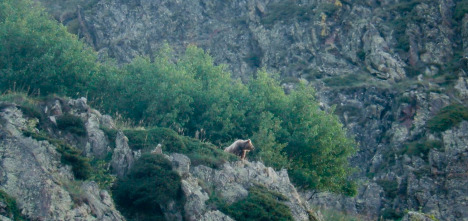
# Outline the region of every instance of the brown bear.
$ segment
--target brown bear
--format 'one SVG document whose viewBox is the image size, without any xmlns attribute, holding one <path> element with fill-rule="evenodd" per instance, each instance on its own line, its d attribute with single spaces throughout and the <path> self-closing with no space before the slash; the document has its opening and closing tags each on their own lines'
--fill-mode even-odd
<svg viewBox="0 0 468 221">
<path fill-rule="evenodd" d="M 246 156 L 246 153 L 252 150 L 254 150 L 254 147 L 250 139 L 246 140 L 238 140 L 236 141 L 232 144 L 224 149 L 225 152 L 232 153 L 240 157 L 241 157 L 242 160 L 244 160 Z"/>
</svg>

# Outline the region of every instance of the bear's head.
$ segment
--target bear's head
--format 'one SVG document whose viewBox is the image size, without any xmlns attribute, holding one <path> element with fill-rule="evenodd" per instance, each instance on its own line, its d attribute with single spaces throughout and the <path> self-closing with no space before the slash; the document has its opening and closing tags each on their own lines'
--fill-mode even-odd
<svg viewBox="0 0 468 221">
<path fill-rule="evenodd" d="M 252 143 L 250 139 L 246 140 L 248 141 L 245 141 L 244 145 L 243 150 L 248 150 L 250 151 L 255 149 L 255 148 Z"/>
</svg>

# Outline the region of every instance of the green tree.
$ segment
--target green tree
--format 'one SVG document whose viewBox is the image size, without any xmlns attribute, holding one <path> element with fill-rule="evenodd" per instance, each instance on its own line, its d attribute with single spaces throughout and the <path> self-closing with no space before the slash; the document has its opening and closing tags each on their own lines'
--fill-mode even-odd
<svg viewBox="0 0 468 221">
<path fill-rule="evenodd" d="M 348 158 L 355 153 L 355 143 L 347 135 L 337 116 L 320 110 L 316 101 L 314 90 L 304 84 L 300 84 L 298 88 L 291 93 L 289 107 L 291 109 L 283 127 L 287 129 L 289 136 L 282 139 L 287 140 L 288 144 L 285 150 L 292 163 L 290 170 L 297 183 L 304 187 L 308 188 L 341 192 L 352 195 L 354 191 L 346 189 L 354 185 L 347 179 L 351 170 L 348 163 Z"/>
<path fill-rule="evenodd" d="M 288 168 L 288 162 L 287 155 L 283 152 L 283 148 L 287 146 L 287 144 L 279 143 L 277 140 L 276 136 L 281 129 L 281 121 L 273 116 L 273 114 L 266 112 L 268 113 L 262 113 L 260 117 L 260 125 L 258 131 L 253 133 L 252 140 L 255 144 L 255 149 L 251 155 L 255 159 L 263 161 L 266 165 L 271 166 L 277 169 Z"/>
<path fill-rule="evenodd" d="M 96 54 L 77 39 L 77 37 L 67 32 L 66 28 L 49 18 L 42 8 L 29 0 L 5 0 L 0 3 L 0 87 L 1 91 L 10 90 L 20 90 L 35 94 L 63 93 L 68 95 L 85 94 L 87 90 L 87 84 L 91 77 L 97 72 Z"/>
</svg>

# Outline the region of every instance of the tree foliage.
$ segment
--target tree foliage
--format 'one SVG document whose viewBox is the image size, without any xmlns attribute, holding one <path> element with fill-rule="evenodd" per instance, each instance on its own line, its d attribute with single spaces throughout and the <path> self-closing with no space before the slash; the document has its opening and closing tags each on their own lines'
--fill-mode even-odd
<svg viewBox="0 0 468 221">
<path fill-rule="evenodd" d="M 112 61 L 96 62 L 96 53 L 89 49 L 73 35 L 67 33 L 64 27 L 49 19 L 46 14 L 29 0 L 5 0 L 0 5 L 0 90 L 23 89 L 33 93 L 55 93 L 72 96 L 87 95 L 91 103 L 104 111 L 114 113 L 143 126 L 170 128 L 184 135 L 193 136 L 201 132 L 205 139 L 219 146 L 224 146 L 239 138 L 251 138 L 257 150 L 249 157 L 265 161 L 266 165 L 289 169 L 293 181 L 305 188 L 311 188 L 341 192 L 352 194 L 353 185 L 347 178 L 350 172 L 347 159 L 354 153 L 354 142 L 347 135 L 340 122 L 333 113 L 320 110 L 316 100 L 314 90 L 303 83 L 299 84 L 297 89 L 286 95 L 277 77 L 262 69 L 246 83 L 232 79 L 230 74 L 223 65 L 215 65 L 212 57 L 201 49 L 190 45 L 182 55 L 176 56 L 167 45 L 152 59 L 141 57 L 134 59 L 131 63 L 118 66 Z M 203 159 L 203 151 L 191 150 L 199 159 Z"/>
<path fill-rule="evenodd" d="M 75 95 L 86 90 L 92 76 L 96 71 L 97 64 L 95 54 L 72 34 L 68 33 L 65 27 L 50 19 L 40 7 L 35 7 L 35 3 L 28 0 L 5 0 L 0 3 L 0 85 L 2 89 L 22 89 L 35 94 L 63 93 L 69 95 Z"/>
</svg>

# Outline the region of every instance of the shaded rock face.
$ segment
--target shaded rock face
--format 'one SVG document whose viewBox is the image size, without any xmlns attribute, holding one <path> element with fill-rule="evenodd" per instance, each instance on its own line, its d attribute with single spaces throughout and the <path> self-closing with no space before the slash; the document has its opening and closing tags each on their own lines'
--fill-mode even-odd
<svg viewBox="0 0 468 221">
<path fill-rule="evenodd" d="M 58 148 L 46 141 L 38 141 L 22 135 L 22 131 L 28 127 L 27 123 L 30 119 L 24 116 L 19 109 L 14 105 L 0 109 L 0 129 L 2 136 L 0 144 L 0 188 L 16 200 L 23 216 L 33 220 L 124 220 L 113 204 L 112 200 L 107 192 L 99 189 L 95 182 L 75 182 L 70 166 L 64 166 L 61 162 L 61 155 L 55 150 Z M 74 186 L 75 192 L 68 191 Z"/>
<path fill-rule="evenodd" d="M 301 198 L 294 186 L 290 183 L 287 171 L 283 170 L 278 172 L 269 167 L 265 167 L 261 162 L 233 162 L 224 164 L 222 168 L 218 169 L 214 169 L 204 166 L 191 167 L 189 158 L 184 155 L 176 153 L 166 157 L 172 162 L 174 171 L 177 171 L 182 178 L 182 191 L 186 200 L 183 209 L 186 220 L 233 220 L 221 212 L 208 207 L 207 202 L 210 197 L 208 193 L 214 192 L 220 195 L 221 199 L 228 203 L 232 203 L 247 197 L 249 188 L 255 185 L 261 185 L 272 191 L 280 193 L 289 199 L 283 203 L 290 208 L 295 220 L 309 220 L 310 217 L 320 220 L 318 216 L 316 217 L 310 209 L 308 203 Z M 174 210 L 169 217 L 179 217 L 174 215 Z M 181 214 L 183 212 L 176 212 Z"/>
</svg>

